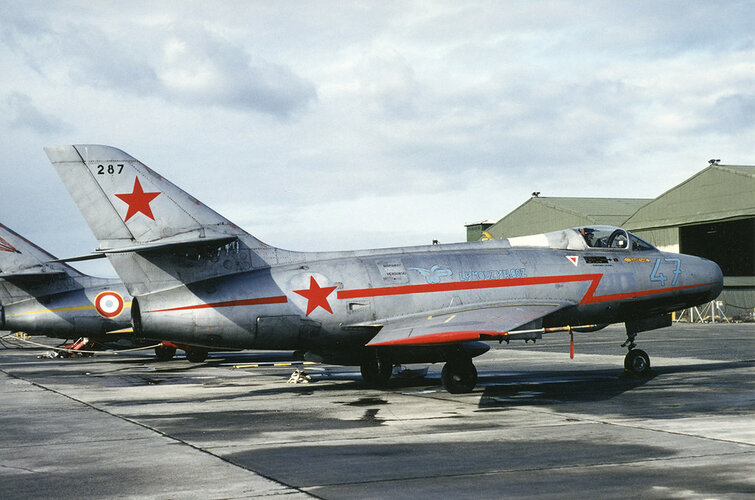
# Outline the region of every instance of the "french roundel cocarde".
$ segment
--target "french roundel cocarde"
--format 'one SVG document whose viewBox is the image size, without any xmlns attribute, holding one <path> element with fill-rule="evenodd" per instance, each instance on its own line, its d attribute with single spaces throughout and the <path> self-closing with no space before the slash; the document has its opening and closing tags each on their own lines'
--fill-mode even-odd
<svg viewBox="0 0 755 500">
<path fill-rule="evenodd" d="M 124 308 L 124 301 L 121 295 L 112 291 L 104 291 L 97 295 L 94 301 L 94 305 L 97 313 L 106 318 L 114 318 L 121 314 Z"/>
</svg>

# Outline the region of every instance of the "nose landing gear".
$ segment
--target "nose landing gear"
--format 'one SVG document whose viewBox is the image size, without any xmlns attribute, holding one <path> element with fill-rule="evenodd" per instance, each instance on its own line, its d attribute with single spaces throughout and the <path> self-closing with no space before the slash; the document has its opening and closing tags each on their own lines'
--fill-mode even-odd
<svg viewBox="0 0 755 500">
<path fill-rule="evenodd" d="M 636 345 L 634 341 L 636 337 L 636 333 L 627 332 L 627 341 L 622 344 L 622 347 L 628 347 L 628 352 L 624 361 L 624 367 L 625 371 L 633 375 L 640 376 L 647 376 L 650 372 L 650 362 L 649 357 L 646 352 L 640 349 L 635 349 Z"/>
</svg>

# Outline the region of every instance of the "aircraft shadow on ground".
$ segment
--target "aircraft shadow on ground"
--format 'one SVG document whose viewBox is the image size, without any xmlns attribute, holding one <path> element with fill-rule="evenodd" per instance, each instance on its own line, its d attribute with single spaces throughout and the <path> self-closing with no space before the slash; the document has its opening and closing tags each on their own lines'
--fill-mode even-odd
<svg viewBox="0 0 755 500">
<path fill-rule="evenodd" d="M 731 362 L 701 363 L 667 366 L 653 368 L 647 377 L 639 377 L 615 370 L 600 369 L 575 372 L 557 371 L 536 371 L 519 374 L 515 377 L 508 375 L 481 375 L 479 382 L 484 388 L 479 404 L 480 408 L 507 407 L 519 405 L 538 405 L 551 406 L 572 403 L 607 401 L 639 388 L 651 382 L 658 383 L 664 377 L 678 375 L 707 374 L 714 372 L 751 368 L 755 361 L 737 361 Z M 660 394 L 649 395 L 645 393 L 641 396 L 648 405 L 658 404 L 668 407 L 677 407 L 694 404 L 694 398 L 699 398 L 706 384 L 684 378 L 673 377 L 667 387 L 661 386 Z M 695 391 L 689 391 L 690 387 L 694 387 Z"/>
</svg>

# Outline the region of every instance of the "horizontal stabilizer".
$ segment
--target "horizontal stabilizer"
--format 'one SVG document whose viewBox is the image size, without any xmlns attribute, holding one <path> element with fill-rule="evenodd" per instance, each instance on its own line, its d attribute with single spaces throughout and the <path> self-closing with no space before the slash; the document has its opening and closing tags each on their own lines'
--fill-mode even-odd
<svg viewBox="0 0 755 500">
<path fill-rule="evenodd" d="M 5 279 L 16 279 L 48 277 L 61 277 L 66 275 L 65 271 L 59 270 L 28 269 L 26 270 L 21 270 L 14 272 L 6 272 L 0 273 L 0 278 Z"/>
<path fill-rule="evenodd" d="M 95 253 L 91 254 L 66 258 L 52 260 L 49 262 L 60 263 L 78 262 L 106 258 L 106 255 L 103 253 Z"/>
<path fill-rule="evenodd" d="M 96 252 L 103 254 L 107 254 L 135 252 L 156 252 L 174 249 L 179 247 L 196 246 L 206 246 L 219 247 L 237 240 L 236 236 L 221 235 L 209 237 L 187 237 L 183 234 L 181 238 L 166 238 L 156 243 L 152 243 L 107 249 L 97 249 Z"/>
</svg>

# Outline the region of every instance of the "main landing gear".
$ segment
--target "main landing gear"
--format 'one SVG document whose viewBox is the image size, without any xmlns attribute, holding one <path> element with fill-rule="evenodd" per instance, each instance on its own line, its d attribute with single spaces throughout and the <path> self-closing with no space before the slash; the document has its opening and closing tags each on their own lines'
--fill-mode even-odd
<svg viewBox="0 0 755 500">
<path fill-rule="evenodd" d="M 364 381 L 367 386 L 373 388 L 383 388 L 387 387 L 390 378 L 392 374 L 393 364 L 386 356 L 377 349 L 371 348 L 366 348 L 363 352 L 360 364 L 360 371 Z"/>
<path fill-rule="evenodd" d="M 173 358 L 176 353 L 176 349 L 174 346 L 166 345 L 162 343 L 154 348 L 157 361 L 169 361 Z"/>
<path fill-rule="evenodd" d="M 470 355 L 460 344 L 444 347 L 443 354 L 446 362 L 442 370 L 441 379 L 444 387 L 449 393 L 456 394 L 471 392 L 476 385 L 478 377 L 477 372 Z M 386 388 L 393 372 L 394 362 L 384 351 L 372 348 L 365 348 L 360 363 L 360 370 L 365 384 L 372 388 Z"/>
<path fill-rule="evenodd" d="M 631 333 L 627 332 L 627 341 L 622 344 L 622 347 L 628 347 L 628 352 L 624 361 L 624 368 L 627 373 L 638 376 L 647 376 L 650 372 L 650 362 L 649 357 L 646 352 L 640 349 L 635 349 L 636 345 L 634 341 L 636 337 L 636 333 Z"/>
<path fill-rule="evenodd" d="M 187 360 L 193 363 L 200 363 L 206 361 L 208 354 L 208 350 L 200 347 L 193 347 L 181 345 L 177 345 L 167 341 L 165 341 L 155 347 L 155 355 L 157 360 L 163 362 L 172 360 L 177 352 L 177 348 L 182 348 L 185 352 Z"/>
<path fill-rule="evenodd" d="M 199 363 L 204 362 L 207 358 L 208 353 L 207 349 L 196 347 L 192 347 L 185 350 L 187 360 L 193 363 Z"/>
<path fill-rule="evenodd" d="M 441 373 L 441 379 L 444 387 L 449 393 L 456 394 L 471 392 L 474 388 L 477 382 L 477 371 L 470 357 L 459 344 L 447 348 L 445 352 L 446 362 Z"/>
</svg>

